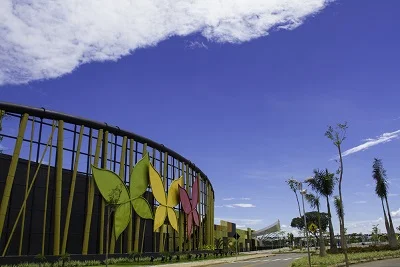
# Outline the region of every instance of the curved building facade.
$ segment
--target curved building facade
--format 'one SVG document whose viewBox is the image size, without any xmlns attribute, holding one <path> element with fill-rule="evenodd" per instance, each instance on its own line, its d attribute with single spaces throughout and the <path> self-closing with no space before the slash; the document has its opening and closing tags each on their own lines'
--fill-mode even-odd
<svg viewBox="0 0 400 267">
<path fill-rule="evenodd" d="M 172 150 L 149 139 L 110 125 L 39 108 L 35 108 L 0 102 L 1 139 L 0 146 L 0 252 L 2 256 L 21 255 L 104 254 L 107 246 L 107 231 L 109 235 L 109 253 L 174 252 L 196 250 L 213 245 L 214 227 L 214 190 L 208 177 L 191 162 Z"/>
</svg>

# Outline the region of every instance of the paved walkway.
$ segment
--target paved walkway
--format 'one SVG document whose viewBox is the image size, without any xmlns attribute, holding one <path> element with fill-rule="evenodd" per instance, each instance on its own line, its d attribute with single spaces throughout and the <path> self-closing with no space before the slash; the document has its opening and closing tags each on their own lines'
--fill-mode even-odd
<svg viewBox="0 0 400 267">
<path fill-rule="evenodd" d="M 219 264 L 228 263 L 240 262 L 249 260 L 253 259 L 269 257 L 280 251 L 285 251 L 288 249 L 274 249 L 276 250 L 255 251 L 247 252 L 243 252 L 239 254 L 242 256 L 237 257 L 236 261 L 236 257 L 218 258 L 211 259 L 198 261 L 179 263 L 180 262 L 161 265 L 156 265 L 159 267 L 172 267 L 183 266 L 187 267 L 196 266 L 206 266 Z"/>
<path fill-rule="evenodd" d="M 367 263 L 355 264 L 354 267 L 399 267 L 400 265 L 400 258 L 395 258 L 397 259 L 380 260 Z"/>
<path fill-rule="evenodd" d="M 290 266 L 293 261 L 300 258 L 304 256 L 304 254 L 286 253 L 285 254 L 271 255 L 267 257 L 259 258 L 250 260 L 234 262 L 232 263 L 219 264 L 217 267 L 286 267 Z"/>
</svg>

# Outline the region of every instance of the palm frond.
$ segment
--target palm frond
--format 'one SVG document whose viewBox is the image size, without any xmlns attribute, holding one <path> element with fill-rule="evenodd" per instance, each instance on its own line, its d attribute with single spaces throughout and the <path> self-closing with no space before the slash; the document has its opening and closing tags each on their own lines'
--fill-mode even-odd
<svg viewBox="0 0 400 267">
<path fill-rule="evenodd" d="M 296 180 L 292 178 L 290 180 L 289 178 L 286 182 L 292 191 L 296 192 L 299 188 L 299 182 Z"/>
<path fill-rule="evenodd" d="M 336 180 L 334 176 L 334 174 L 329 172 L 328 169 L 322 170 L 316 169 L 312 172 L 314 172 L 314 179 L 312 179 L 308 181 L 308 185 L 315 191 L 319 194 L 325 196 L 325 197 L 330 196 L 331 196 L 334 190 L 337 181 Z"/>
<path fill-rule="evenodd" d="M 307 193 L 305 196 L 306 201 L 310 204 L 311 208 L 315 209 L 319 209 L 320 201 L 319 202 L 319 197 L 311 193 Z"/>
<path fill-rule="evenodd" d="M 388 191 L 388 185 L 387 181 L 386 172 L 384 168 L 383 167 L 382 160 L 375 158 L 374 157 L 372 176 L 376 183 L 375 191 L 377 195 L 381 198 L 387 197 Z"/>
<path fill-rule="evenodd" d="M 334 199 L 334 204 L 336 211 L 336 212 L 339 217 L 339 218 L 343 218 L 344 216 L 344 209 L 340 199 L 339 196 L 335 196 Z"/>
</svg>

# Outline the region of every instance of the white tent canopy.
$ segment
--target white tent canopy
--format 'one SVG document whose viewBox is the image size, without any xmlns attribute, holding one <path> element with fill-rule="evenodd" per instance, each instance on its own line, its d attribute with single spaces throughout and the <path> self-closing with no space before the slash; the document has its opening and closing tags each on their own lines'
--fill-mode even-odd
<svg viewBox="0 0 400 267">
<path fill-rule="evenodd" d="M 278 221 L 268 226 L 257 231 L 252 232 L 252 237 L 255 238 L 262 236 L 265 236 L 270 234 L 273 233 L 281 231 L 280 221 L 278 219 Z"/>
</svg>

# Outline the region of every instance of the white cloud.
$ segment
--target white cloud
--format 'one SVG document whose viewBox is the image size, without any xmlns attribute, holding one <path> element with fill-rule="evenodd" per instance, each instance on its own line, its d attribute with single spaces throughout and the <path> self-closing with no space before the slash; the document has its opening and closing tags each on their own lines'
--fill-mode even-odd
<svg viewBox="0 0 400 267">
<path fill-rule="evenodd" d="M 342 157 L 347 156 L 352 154 L 358 152 L 366 150 L 371 147 L 379 144 L 388 142 L 399 137 L 400 133 L 400 129 L 396 131 L 387 133 L 383 133 L 383 134 L 373 139 L 371 138 L 365 139 L 363 144 L 357 146 L 347 150 L 343 152 Z"/>
<path fill-rule="evenodd" d="M 203 48 L 208 50 L 208 46 L 203 42 L 197 41 L 187 41 L 185 42 L 186 44 L 186 48 L 190 49 Z"/>
<path fill-rule="evenodd" d="M 232 218 L 214 218 L 215 222 L 219 224 L 219 221 L 222 220 L 234 223 L 241 225 L 245 225 L 247 226 L 252 225 L 256 225 L 261 224 L 263 220 L 259 219 L 250 219 Z"/>
<path fill-rule="evenodd" d="M 287 228 L 288 226 L 284 224 L 283 225 L 282 223 L 281 228 Z M 321 226 L 321 228 L 322 228 L 322 227 Z"/>
<path fill-rule="evenodd" d="M 352 202 L 355 204 L 366 204 L 367 202 L 368 201 L 361 200 L 359 201 Z"/>
<path fill-rule="evenodd" d="M 335 0 L 287 0 L 283 1 L 273 0 L 162 0 L 122 0 L 118 1 L 98 0 L 79 1 L 75 0 L 48 0 L 24 1 L 2 0 L 0 14 L 1 19 L 0 24 L 0 84 L 18 84 L 40 79 L 56 78 L 71 72 L 81 64 L 97 61 L 116 60 L 131 53 L 137 49 L 156 45 L 161 41 L 173 36 L 188 36 L 198 32 L 209 41 L 235 43 L 244 42 L 267 35 L 271 29 L 280 29 L 291 30 L 301 25 L 306 17 L 321 11 L 328 4 Z"/>
<path fill-rule="evenodd" d="M 235 207 L 244 208 L 252 208 L 256 207 L 255 205 L 248 203 L 236 203 L 238 204 L 234 204 L 218 205 L 214 207 L 220 208 L 222 207 L 231 208 L 237 208 Z"/>
<path fill-rule="evenodd" d="M 400 218 L 400 208 L 396 211 L 392 211 L 391 214 L 393 218 Z"/>
<path fill-rule="evenodd" d="M 1 144 L 0 145 L 0 151 L 3 151 L 9 149 Z"/>
<path fill-rule="evenodd" d="M 229 201 L 237 199 L 238 198 L 230 197 L 228 198 L 224 198 L 221 200 L 225 201 Z M 251 200 L 251 199 L 247 197 L 244 197 L 240 198 L 240 200 Z"/>
<path fill-rule="evenodd" d="M 386 232 L 386 229 L 384 229 L 384 224 L 382 224 L 383 218 L 379 217 L 381 218 L 368 220 L 358 221 L 347 221 L 345 226 L 348 230 L 348 233 L 357 233 L 361 232 L 365 234 L 370 233 L 372 229 L 373 225 L 377 225 L 378 223 L 378 227 L 382 232 Z M 335 229 L 335 233 L 339 233 L 339 229 Z"/>
<path fill-rule="evenodd" d="M 389 192 L 388 197 L 394 197 L 399 196 L 399 194 L 391 193 L 390 194 Z"/>
<path fill-rule="evenodd" d="M 361 221 L 346 221 L 346 225 L 344 226 L 348 229 L 348 233 L 357 233 L 361 232 L 365 234 L 367 233 L 371 233 L 373 225 L 378 225 L 378 227 L 382 233 L 386 233 L 386 227 L 385 229 L 384 218 L 380 217 L 376 219 L 365 220 Z M 393 217 L 393 222 L 396 226 L 400 224 L 400 209 L 396 211 L 391 213 Z M 339 233 L 339 229 L 335 229 L 335 233 Z M 393 216 L 396 212 L 397 216 Z"/>
<path fill-rule="evenodd" d="M 356 196 L 360 197 L 361 196 L 365 196 L 368 194 L 365 192 L 354 192 L 353 194 Z"/>
<path fill-rule="evenodd" d="M 247 208 L 252 208 L 256 207 L 255 205 L 247 203 L 240 203 L 236 204 L 231 204 L 236 207 Z"/>
</svg>

